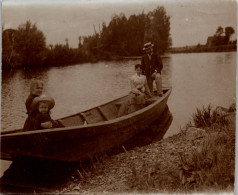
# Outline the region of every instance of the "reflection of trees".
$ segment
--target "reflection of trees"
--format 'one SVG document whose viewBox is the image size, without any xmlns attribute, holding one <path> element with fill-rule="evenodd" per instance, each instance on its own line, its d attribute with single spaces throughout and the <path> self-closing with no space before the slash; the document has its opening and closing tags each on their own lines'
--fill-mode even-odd
<svg viewBox="0 0 238 195">
<path fill-rule="evenodd" d="M 16 32 L 16 30 L 12 29 L 6 29 L 8 30 L 3 30 L 2 37 L 2 69 L 10 69 L 12 65 L 13 66 L 17 66 L 16 65 L 18 55 L 15 50 L 14 47 L 14 40 Z"/>
</svg>

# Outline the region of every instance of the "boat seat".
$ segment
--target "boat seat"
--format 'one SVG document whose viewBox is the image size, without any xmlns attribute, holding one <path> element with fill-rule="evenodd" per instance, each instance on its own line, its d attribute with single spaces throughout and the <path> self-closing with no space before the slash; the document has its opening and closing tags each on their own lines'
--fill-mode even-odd
<svg viewBox="0 0 238 195">
<path fill-rule="evenodd" d="M 99 107 L 98 108 L 107 120 L 111 120 L 117 118 L 118 113 L 118 109 L 116 105 L 114 104 L 108 104 L 110 105 L 106 105 L 102 107 L 101 106 Z"/>
<path fill-rule="evenodd" d="M 98 123 L 99 122 L 106 121 L 105 117 L 102 114 L 97 108 L 84 112 L 80 113 L 84 119 L 87 123 L 88 124 Z"/>
<path fill-rule="evenodd" d="M 84 120 L 80 115 L 76 115 L 74 116 L 73 116 L 59 120 L 58 121 L 63 125 L 66 127 L 75 126 L 83 125 L 84 124 Z"/>
</svg>

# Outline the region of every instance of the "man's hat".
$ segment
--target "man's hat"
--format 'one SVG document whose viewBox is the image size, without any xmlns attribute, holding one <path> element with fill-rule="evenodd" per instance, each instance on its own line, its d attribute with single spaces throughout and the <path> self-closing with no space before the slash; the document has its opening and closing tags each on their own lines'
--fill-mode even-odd
<svg viewBox="0 0 238 195">
<path fill-rule="evenodd" d="M 49 106 L 49 110 L 53 108 L 55 104 L 55 103 L 54 99 L 50 97 L 45 95 L 40 95 L 42 96 L 35 97 L 32 102 L 31 107 L 33 110 L 36 110 L 38 105 L 39 105 L 40 102 L 47 102 Z"/>
<path fill-rule="evenodd" d="M 144 50 L 146 50 L 153 47 L 155 45 L 150 42 L 147 43 L 145 43 L 143 49 Z"/>
</svg>

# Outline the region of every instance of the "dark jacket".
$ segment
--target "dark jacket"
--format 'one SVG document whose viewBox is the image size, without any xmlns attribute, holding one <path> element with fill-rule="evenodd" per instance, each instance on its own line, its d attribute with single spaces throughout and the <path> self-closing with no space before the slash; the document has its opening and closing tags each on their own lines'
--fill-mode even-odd
<svg viewBox="0 0 238 195">
<path fill-rule="evenodd" d="M 157 72 L 161 74 L 161 71 L 163 67 L 163 64 L 161 59 L 160 56 L 159 56 L 154 53 L 151 55 L 151 59 L 148 58 L 150 57 L 146 54 L 142 56 L 141 65 L 142 63 L 142 73 L 147 76 L 145 77 L 149 77 L 155 72 L 153 71 L 157 70 Z"/>
<path fill-rule="evenodd" d="M 34 98 L 38 96 L 36 95 L 31 95 L 33 94 L 29 95 L 25 103 L 27 112 L 28 115 L 32 113 L 31 105 Z"/>
<path fill-rule="evenodd" d="M 33 128 L 33 119 L 35 118 L 36 112 L 32 111 L 31 106 L 32 102 L 35 97 L 38 97 L 35 95 L 29 95 L 25 103 L 28 116 L 24 124 L 24 125 L 23 129 L 26 130 L 32 130 Z"/>
<path fill-rule="evenodd" d="M 58 127 L 58 126 L 57 122 L 52 119 L 49 113 L 45 113 L 43 114 L 38 112 L 35 117 L 34 120 L 34 130 L 43 129 L 45 129 L 41 127 L 41 123 L 48 122 L 46 121 L 51 121 L 53 125 L 52 128 L 54 128 Z"/>
</svg>

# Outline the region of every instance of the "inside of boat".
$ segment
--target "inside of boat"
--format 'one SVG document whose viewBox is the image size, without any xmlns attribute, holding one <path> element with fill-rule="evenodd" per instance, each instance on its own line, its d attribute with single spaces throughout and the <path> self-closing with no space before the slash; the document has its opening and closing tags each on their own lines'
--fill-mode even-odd
<svg viewBox="0 0 238 195">
<path fill-rule="evenodd" d="M 59 124 L 60 127 L 66 127 L 79 126 L 96 123 L 111 120 L 120 117 L 118 114 L 120 108 L 123 104 L 128 99 L 128 95 L 121 98 L 112 101 L 89 110 L 85 111 L 66 117 L 56 120 Z M 157 100 L 158 100 L 158 96 L 149 99 L 145 105 L 141 106 L 135 106 L 134 104 L 134 109 L 130 112 L 128 114 L 136 111 L 151 104 Z M 6 134 L 24 131 L 22 129 L 18 129 L 16 130 L 11 130 L 1 131 L 1 135 Z M 163 89 L 164 96 L 169 89 Z"/>
<path fill-rule="evenodd" d="M 77 126 L 91 124 L 106 121 L 118 118 L 118 111 L 121 104 L 123 104 L 124 101 L 126 101 L 127 95 L 125 98 L 121 99 L 120 100 L 120 101 L 111 102 L 107 104 L 99 106 L 83 112 L 77 113 L 79 114 L 74 115 L 61 119 L 58 120 L 59 123 L 66 127 L 73 126 Z"/>
<path fill-rule="evenodd" d="M 122 106 L 125 101 L 127 101 L 128 96 L 125 96 L 125 97 L 118 99 L 103 105 L 94 108 L 77 114 L 57 120 L 62 126 L 67 127 L 74 126 L 78 126 L 96 123 L 111 120 L 120 117 L 118 114 L 119 112 L 120 107 Z M 152 98 L 147 101 L 145 105 L 129 105 L 134 107 L 133 108 L 132 110 L 131 108 L 128 114 L 136 111 L 145 107 L 149 105 L 157 100 L 157 98 Z M 167 90 L 164 90 L 163 93 L 165 94 Z"/>
</svg>

